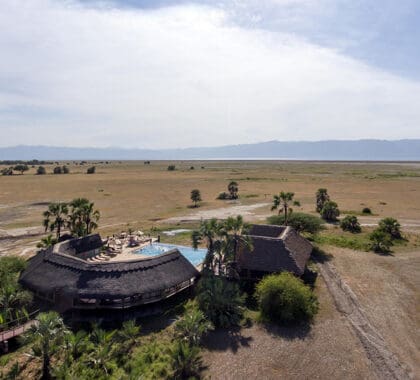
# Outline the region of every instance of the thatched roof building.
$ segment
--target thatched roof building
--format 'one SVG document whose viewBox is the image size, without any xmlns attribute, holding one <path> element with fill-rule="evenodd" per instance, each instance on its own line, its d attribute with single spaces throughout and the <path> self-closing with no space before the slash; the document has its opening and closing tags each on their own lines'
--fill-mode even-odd
<svg viewBox="0 0 420 380">
<path fill-rule="evenodd" d="M 29 261 L 27 269 L 23 272 L 20 278 L 20 284 L 33 291 L 37 297 L 51 302 L 61 311 L 72 309 L 124 309 L 134 306 L 152 303 L 165 299 L 191 286 L 199 274 L 196 268 L 176 249 L 157 256 L 129 261 L 93 262 L 86 261 L 86 257 L 98 251 L 103 245 L 99 235 L 93 235 L 84 238 L 70 240 L 41 251 Z"/>
<path fill-rule="evenodd" d="M 249 232 L 252 242 L 253 248 L 251 251 L 243 247 L 239 248 L 238 259 L 239 269 L 242 277 L 253 278 L 259 278 L 268 273 L 272 273 L 284 271 L 288 271 L 298 276 L 302 276 L 305 271 L 306 265 L 312 251 L 312 246 L 310 242 L 295 231 L 292 227 L 288 227 L 271 225 L 253 225 Z"/>
</svg>

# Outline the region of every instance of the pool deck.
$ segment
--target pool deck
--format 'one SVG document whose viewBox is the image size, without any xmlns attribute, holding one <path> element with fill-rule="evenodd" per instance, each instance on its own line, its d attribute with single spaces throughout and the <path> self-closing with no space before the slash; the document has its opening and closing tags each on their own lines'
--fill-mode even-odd
<svg viewBox="0 0 420 380">
<path fill-rule="evenodd" d="M 124 246 L 123 245 L 122 251 L 118 253 L 108 261 L 107 262 L 129 261 L 137 260 L 141 258 L 150 258 L 150 256 L 137 253 L 133 253 L 139 250 L 151 244 L 149 243 L 151 242 L 146 242 L 134 247 Z M 157 242 L 157 239 L 152 239 L 152 243 Z"/>
</svg>

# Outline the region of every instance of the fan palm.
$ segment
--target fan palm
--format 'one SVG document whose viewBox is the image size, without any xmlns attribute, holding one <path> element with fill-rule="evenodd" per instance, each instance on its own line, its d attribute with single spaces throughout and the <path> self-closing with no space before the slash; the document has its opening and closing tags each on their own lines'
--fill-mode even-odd
<svg viewBox="0 0 420 380">
<path fill-rule="evenodd" d="M 285 218 L 285 225 L 287 226 L 288 221 L 288 217 L 293 211 L 291 207 L 290 208 L 290 203 L 294 202 L 293 203 L 294 206 L 300 206 L 300 202 L 292 199 L 294 198 L 294 192 L 285 192 L 281 191 L 279 195 L 274 195 L 273 200 L 273 204 L 271 208 L 272 211 L 278 209 L 279 211 L 278 213 L 284 212 Z"/>
<path fill-rule="evenodd" d="M 43 223 L 45 229 L 45 233 L 49 228 L 51 232 L 52 231 L 56 230 L 56 239 L 58 240 L 61 234 L 61 230 L 66 224 L 66 218 L 68 214 L 68 207 L 67 203 L 57 202 L 59 203 L 50 203 L 47 210 L 43 213 L 44 218 Z"/>
</svg>

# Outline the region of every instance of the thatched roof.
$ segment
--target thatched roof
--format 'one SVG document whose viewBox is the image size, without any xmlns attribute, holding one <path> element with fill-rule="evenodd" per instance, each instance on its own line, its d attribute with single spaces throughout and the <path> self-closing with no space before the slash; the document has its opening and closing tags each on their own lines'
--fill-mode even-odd
<svg viewBox="0 0 420 380">
<path fill-rule="evenodd" d="M 292 227 L 286 227 L 266 225 L 255 225 L 251 227 L 249 235 L 252 239 L 253 249 L 250 251 L 242 247 L 239 252 L 238 257 L 239 266 L 241 270 L 245 269 L 249 270 L 265 272 L 275 272 L 288 271 L 300 276 L 304 273 L 306 264 L 310 256 L 312 250 L 312 246 L 309 241 L 301 236 Z"/>
<path fill-rule="evenodd" d="M 20 277 L 20 283 L 31 290 L 47 293 L 61 289 L 68 295 L 80 298 L 116 298 L 127 297 L 166 289 L 191 279 L 199 274 L 196 268 L 176 249 L 170 251 L 161 255 L 148 258 L 142 258 L 132 261 L 119 261 L 99 263 L 91 263 L 68 254 L 54 252 L 52 247 L 40 252 L 30 260 L 27 268 Z"/>
</svg>

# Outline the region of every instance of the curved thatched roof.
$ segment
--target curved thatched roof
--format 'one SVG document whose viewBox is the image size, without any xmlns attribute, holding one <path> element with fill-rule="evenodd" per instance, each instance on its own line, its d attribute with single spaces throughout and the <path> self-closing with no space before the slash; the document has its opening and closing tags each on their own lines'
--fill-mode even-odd
<svg viewBox="0 0 420 380">
<path fill-rule="evenodd" d="M 68 295 L 80 298 L 122 298 L 167 289 L 195 277 L 199 274 L 196 268 L 176 249 L 155 257 L 130 261 L 119 261 L 100 263 L 93 263 L 65 254 L 53 252 L 52 248 L 40 252 L 30 260 L 27 268 L 20 277 L 20 283 L 31 290 L 46 293 L 62 290 Z"/>
<path fill-rule="evenodd" d="M 266 225 L 253 225 L 250 230 L 249 235 L 252 239 L 253 247 L 252 251 L 244 248 L 240 249 L 238 256 L 238 262 L 241 270 L 245 269 L 249 270 L 265 272 L 275 272 L 288 271 L 300 276 L 304 273 L 306 264 L 312 251 L 312 246 L 310 242 L 298 234 L 293 228 L 289 227 Z"/>
</svg>

